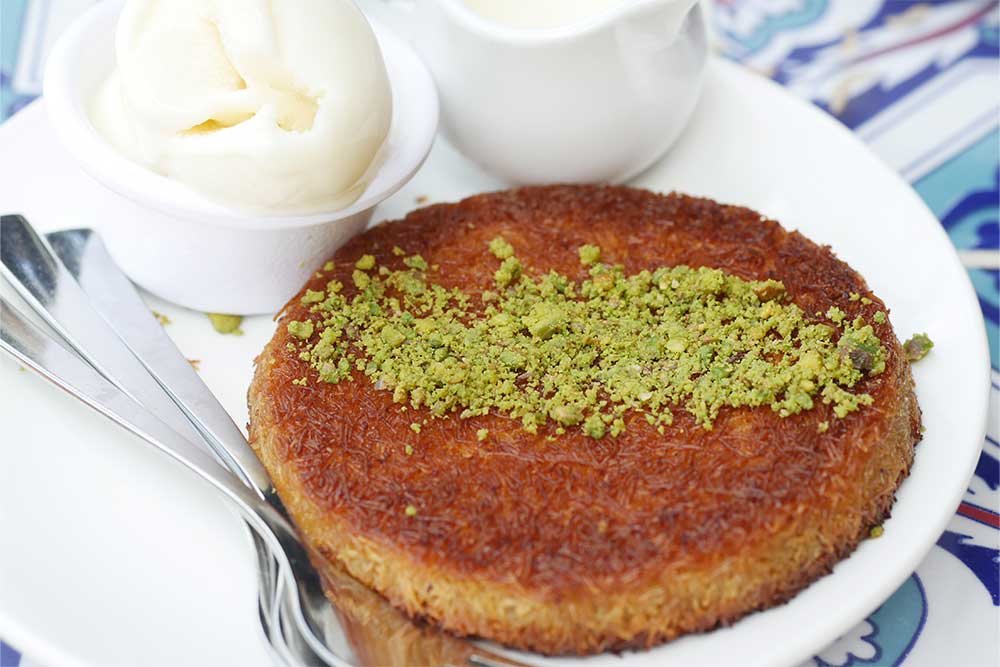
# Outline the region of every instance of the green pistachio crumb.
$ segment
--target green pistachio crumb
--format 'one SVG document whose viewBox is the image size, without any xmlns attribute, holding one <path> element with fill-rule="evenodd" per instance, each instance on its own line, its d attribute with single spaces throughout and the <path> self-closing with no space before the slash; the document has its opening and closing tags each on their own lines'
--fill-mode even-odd
<svg viewBox="0 0 1000 667">
<path fill-rule="evenodd" d="M 861 298 L 860 294 L 856 292 L 851 292 L 849 295 L 849 300 L 852 302 L 856 302 L 860 300 Z"/>
<path fill-rule="evenodd" d="M 307 378 L 308 377 L 304 376 L 298 379 L 293 379 L 292 382 L 293 385 L 302 386 L 306 386 L 307 384 Z"/>
<path fill-rule="evenodd" d="M 605 433 L 605 424 L 598 414 L 594 413 L 583 422 L 583 429 L 586 434 L 592 438 L 599 439 L 603 437 Z"/>
<path fill-rule="evenodd" d="M 417 516 L 417 510 L 415 506 L 411 505 L 407 505 L 404 511 L 405 515 L 409 517 Z"/>
<path fill-rule="evenodd" d="M 171 324 L 171 320 L 165 315 L 154 310 L 151 311 L 154 318 L 158 321 L 161 326 L 166 326 Z"/>
<path fill-rule="evenodd" d="M 873 316 L 873 321 L 878 324 L 883 324 L 886 320 L 886 314 L 882 311 L 877 311 Z"/>
<path fill-rule="evenodd" d="M 371 277 L 367 274 L 360 270 L 356 269 L 352 273 L 352 280 L 355 286 L 360 290 L 365 290 L 371 282 Z"/>
<path fill-rule="evenodd" d="M 355 264 L 355 268 L 362 270 L 369 270 L 375 267 L 375 259 L 373 255 L 368 254 L 364 254 Z"/>
<path fill-rule="evenodd" d="M 522 273 L 522 265 L 516 257 L 508 257 L 502 261 L 500 268 L 495 273 L 495 281 L 498 287 L 502 288 L 507 286 L 518 279 Z"/>
<path fill-rule="evenodd" d="M 415 422 L 410 424 L 410 429 L 415 433 L 419 434 L 421 431 L 421 425 L 419 422 Z"/>
<path fill-rule="evenodd" d="M 508 349 L 504 349 L 499 352 L 498 358 L 500 362 L 509 367 L 514 368 L 521 368 L 524 364 L 524 357 L 515 351 Z"/>
<path fill-rule="evenodd" d="M 428 270 L 428 264 L 421 255 L 414 255 L 404 259 L 404 263 L 411 268 L 423 271 Z"/>
<path fill-rule="evenodd" d="M 489 434 L 489 430 L 485 428 L 477 430 L 476 434 L 477 440 L 481 442 L 485 440 Z"/>
<path fill-rule="evenodd" d="M 768 280 L 762 282 L 752 289 L 761 302 L 766 302 L 781 298 L 785 296 L 785 289 L 782 282 L 773 280 Z"/>
<path fill-rule="evenodd" d="M 817 426 L 817 433 L 824 433 L 828 431 L 829 427 L 829 421 L 822 421 Z"/>
<path fill-rule="evenodd" d="M 381 332 L 381 337 L 386 343 L 392 347 L 395 347 L 402 344 L 406 339 L 405 335 L 395 328 L 390 325 L 386 325 Z"/>
<path fill-rule="evenodd" d="M 216 313 L 206 313 L 214 329 L 220 334 L 239 335 L 243 335 L 243 331 L 240 327 L 242 320 L 242 316 L 236 315 Z"/>
<path fill-rule="evenodd" d="M 873 303 L 872 299 L 871 299 L 867 297 L 862 297 L 860 302 L 864 305 L 870 305 Z"/>
<path fill-rule="evenodd" d="M 665 346 L 667 350 L 676 353 L 680 353 L 684 351 L 687 345 L 687 344 L 683 339 L 679 338 L 673 338 L 668 340 Z"/>
<path fill-rule="evenodd" d="M 321 302 L 326 298 L 325 291 L 307 289 L 300 301 L 304 305 L 312 304 Z"/>
<path fill-rule="evenodd" d="M 407 456 L 411 456 L 413 454 L 414 450 L 412 446 L 408 444 L 404 446 L 404 451 Z"/>
<path fill-rule="evenodd" d="M 597 263 L 600 259 L 601 255 L 601 251 L 599 247 L 591 244 L 585 244 L 578 249 L 579 260 L 582 265 L 587 266 Z"/>
<path fill-rule="evenodd" d="M 492 254 L 499 259 L 503 260 L 513 256 L 514 252 L 513 246 L 502 237 L 497 237 L 488 243 L 489 249 Z"/>
<path fill-rule="evenodd" d="M 566 317 L 564 312 L 555 304 L 541 302 L 534 305 L 528 315 L 522 318 L 532 336 L 539 338 L 548 338 L 564 326 Z"/>
<path fill-rule="evenodd" d="M 557 405 L 550 410 L 549 414 L 552 419 L 557 422 L 564 425 L 574 425 L 583 421 L 583 411 L 580 405 Z"/>
<path fill-rule="evenodd" d="M 919 333 L 914 335 L 903 344 L 904 352 L 908 361 L 913 362 L 919 361 L 928 355 L 934 345 L 933 341 L 928 337 L 926 333 Z"/>
<path fill-rule="evenodd" d="M 328 272 L 333 271 L 335 267 L 335 263 L 332 261 L 326 261 L 323 266 L 323 270 Z"/>
<path fill-rule="evenodd" d="M 871 374 L 878 374 L 885 370 L 885 351 L 870 325 L 865 325 L 863 319 L 857 318 L 841 337 L 838 343 L 838 348 L 842 362 L 848 362 L 858 370 Z"/>
<path fill-rule="evenodd" d="M 406 254 L 405 250 L 404 250 L 398 246 L 393 246 L 393 247 L 391 251 L 393 255 L 398 257 L 403 256 Z"/>
<path fill-rule="evenodd" d="M 880 537 L 885 533 L 883 525 L 879 525 L 871 528 L 869 533 L 870 537 L 874 539 Z"/>
<path fill-rule="evenodd" d="M 288 323 L 287 328 L 289 334 L 301 340 L 307 340 L 313 335 L 314 329 L 313 321 L 307 320 L 305 321 L 292 321 Z"/>
</svg>

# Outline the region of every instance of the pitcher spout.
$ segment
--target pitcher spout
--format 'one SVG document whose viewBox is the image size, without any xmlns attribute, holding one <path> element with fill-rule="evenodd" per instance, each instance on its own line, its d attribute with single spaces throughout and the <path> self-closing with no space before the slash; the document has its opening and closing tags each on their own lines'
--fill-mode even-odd
<svg viewBox="0 0 1000 667">
<path fill-rule="evenodd" d="M 676 38 L 685 22 L 700 0 L 635 0 L 631 2 L 623 3 L 622 12 L 616 17 L 609 17 L 609 22 L 634 24 L 638 22 L 649 28 L 653 28 L 663 37 L 670 41 Z"/>
</svg>

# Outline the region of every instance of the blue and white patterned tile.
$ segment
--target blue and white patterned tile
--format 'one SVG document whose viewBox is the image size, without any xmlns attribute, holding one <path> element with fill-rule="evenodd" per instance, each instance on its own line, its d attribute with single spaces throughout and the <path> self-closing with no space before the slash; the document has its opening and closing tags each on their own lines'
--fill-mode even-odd
<svg viewBox="0 0 1000 667">
<path fill-rule="evenodd" d="M 813 101 L 854 129 L 966 60 L 995 61 L 997 57 L 997 2 L 977 0 L 940 0 L 929 2 L 901 2 L 897 0 L 854 0 L 850 2 L 827 0 L 724 0 L 718 4 L 715 14 L 722 49 L 729 55 L 771 76 L 794 92 Z M 995 108 L 995 94 L 982 96 Z"/>
<path fill-rule="evenodd" d="M 913 182 L 914 187 L 945 227 L 967 266 L 984 314 L 994 370 L 998 368 L 1000 345 L 999 325 L 1000 287 L 998 272 L 1000 268 L 1000 254 L 997 250 L 1000 239 L 1000 129 L 995 123 L 973 142 L 956 150 L 943 145 L 935 159 L 935 167 Z"/>
<path fill-rule="evenodd" d="M 840 667 L 901 665 L 910 652 L 923 629 L 927 616 L 927 600 L 920 578 L 914 573 L 893 596 L 868 618 L 857 625 L 810 660 L 800 667 Z"/>
<path fill-rule="evenodd" d="M 30 102 L 42 92 L 42 86 L 45 58 L 58 36 L 83 11 L 94 4 L 98 0 L 3 0 L 0 4 L 0 122 Z"/>
</svg>

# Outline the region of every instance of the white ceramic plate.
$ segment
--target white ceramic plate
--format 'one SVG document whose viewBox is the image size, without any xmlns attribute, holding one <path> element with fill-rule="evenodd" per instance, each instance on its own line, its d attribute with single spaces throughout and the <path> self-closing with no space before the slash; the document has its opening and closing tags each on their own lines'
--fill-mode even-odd
<svg viewBox="0 0 1000 667">
<path fill-rule="evenodd" d="M 584 661 L 590 666 L 789 665 L 808 657 L 876 608 L 914 570 L 956 509 L 977 457 L 984 433 L 989 362 L 976 297 L 942 228 L 910 188 L 833 120 L 767 81 L 728 63 L 712 62 L 695 120 L 669 157 L 639 178 L 636 184 L 662 191 L 679 190 L 752 207 L 832 247 L 864 276 L 891 309 L 891 320 L 900 336 L 927 330 L 937 345 L 931 355 L 914 368 L 927 433 L 881 539 L 866 541 L 854 554 L 788 604 L 749 617 L 731 627 L 683 639 L 647 652 L 600 656 Z M 0 415 L 3 463 L 0 478 L 0 636 L 43 663 L 55 665 L 266 665 L 269 660 L 255 618 L 253 559 L 239 519 L 197 481 L 39 379 L 0 360 Z M 0 129 L 0 207 L 23 213 L 41 228 L 98 226 L 111 196 L 87 178 L 53 138 L 41 104 L 34 104 Z M 268 318 L 248 320 L 243 338 L 216 335 L 202 315 L 153 301 L 173 322 L 167 329 L 189 357 L 201 360 L 201 374 L 240 424 L 246 421 L 245 396 L 253 358 L 273 332 Z M 400 216 L 422 201 L 447 201 L 500 186 L 439 142 L 418 177 L 376 211 L 376 220 Z M 570 665 L 578 661 L 531 659 L 538 664 Z"/>
</svg>

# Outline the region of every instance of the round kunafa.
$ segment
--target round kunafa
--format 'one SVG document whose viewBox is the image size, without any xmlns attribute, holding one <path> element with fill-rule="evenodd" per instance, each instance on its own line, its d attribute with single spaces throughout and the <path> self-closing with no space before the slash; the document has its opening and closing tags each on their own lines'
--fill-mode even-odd
<svg viewBox="0 0 1000 667">
<path fill-rule="evenodd" d="M 649 646 L 692 632 L 706 631 L 786 600 L 833 567 L 885 520 L 920 437 L 920 416 L 909 365 L 882 304 L 859 274 L 825 248 L 751 210 L 687 196 L 611 186 L 551 186 L 513 189 L 419 209 L 398 221 L 382 223 L 344 245 L 282 310 L 277 333 L 258 358 L 249 396 L 251 440 L 305 542 L 412 617 L 426 619 L 452 631 L 547 654 L 583 654 Z"/>
</svg>

